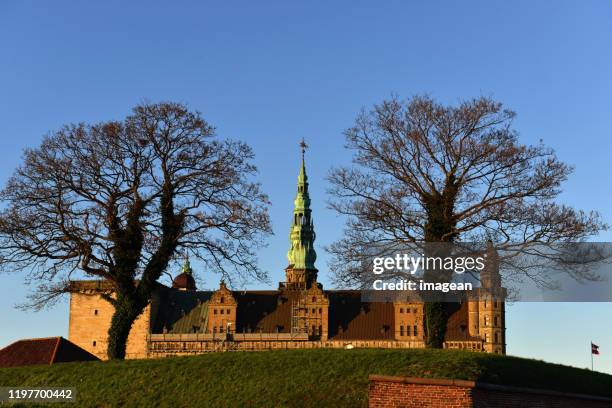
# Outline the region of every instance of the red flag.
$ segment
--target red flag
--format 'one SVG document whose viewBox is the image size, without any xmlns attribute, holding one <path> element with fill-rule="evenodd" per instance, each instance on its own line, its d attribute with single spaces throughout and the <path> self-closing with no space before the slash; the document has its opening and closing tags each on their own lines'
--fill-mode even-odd
<svg viewBox="0 0 612 408">
<path fill-rule="evenodd" d="M 592 343 L 591 344 L 591 348 L 592 354 L 597 355 L 601 354 L 600 353 L 599 350 L 599 346 Z"/>
</svg>

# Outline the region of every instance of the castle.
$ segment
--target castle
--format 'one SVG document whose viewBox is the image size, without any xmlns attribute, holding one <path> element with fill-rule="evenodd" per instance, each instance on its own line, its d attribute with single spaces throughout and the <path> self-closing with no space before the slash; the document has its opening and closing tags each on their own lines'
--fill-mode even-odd
<svg viewBox="0 0 612 408">
<path fill-rule="evenodd" d="M 231 291 L 222 280 L 216 291 L 198 291 L 188 260 L 170 288 L 159 283 L 150 303 L 133 325 L 128 339 L 126 358 L 151 358 L 231 350 L 256 350 L 328 347 L 333 348 L 371 347 L 384 348 L 425 348 L 423 303 L 406 301 L 362 302 L 360 290 L 325 290 L 317 280 L 315 236 L 304 156 L 304 144 L 290 233 L 289 266 L 285 269 L 287 281 L 279 283 L 278 290 L 259 290 Z M 477 296 L 460 303 L 446 303 L 448 318 L 444 347 L 505 354 L 505 303 L 489 297 L 482 288 L 502 284 L 496 268 L 481 277 L 481 289 L 476 290 Z M 69 340 L 102 359 L 106 359 L 107 334 L 114 308 L 101 297 L 101 293 L 112 294 L 113 288 L 109 281 L 71 281 Z"/>
</svg>

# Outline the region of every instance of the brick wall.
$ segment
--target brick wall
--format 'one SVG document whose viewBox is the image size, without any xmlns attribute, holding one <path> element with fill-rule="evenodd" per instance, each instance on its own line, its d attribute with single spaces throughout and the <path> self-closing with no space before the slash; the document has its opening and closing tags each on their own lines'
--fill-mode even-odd
<svg viewBox="0 0 612 408">
<path fill-rule="evenodd" d="M 369 407 L 377 407 L 428 408 L 472 408 L 472 382 L 422 379 L 379 376 L 370 376 Z"/>
<path fill-rule="evenodd" d="M 374 375 L 370 377 L 369 400 L 369 407 L 400 408 L 472 408 L 546 408 L 550 407 L 559 408 L 612 408 L 612 399 L 592 396 L 562 393 L 545 390 L 539 390 L 486 384 L 470 381 L 412 378 L 381 376 Z"/>
</svg>

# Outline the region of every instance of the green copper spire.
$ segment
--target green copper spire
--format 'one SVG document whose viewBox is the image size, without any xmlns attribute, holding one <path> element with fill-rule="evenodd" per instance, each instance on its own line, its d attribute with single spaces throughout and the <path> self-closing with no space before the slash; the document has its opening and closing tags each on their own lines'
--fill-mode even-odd
<svg viewBox="0 0 612 408">
<path fill-rule="evenodd" d="M 191 269 L 189 258 L 185 258 L 184 265 L 183 263 L 182 269 L 182 273 L 189 274 L 187 275 L 192 275 L 192 267 Z"/>
<path fill-rule="evenodd" d="M 294 205 L 293 218 L 289 237 L 291 245 L 287 255 L 290 267 L 294 270 L 309 270 L 316 271 L 315 265 L 316 257 L 314 246 L 315 235 L 310 206 L 310 199 L 308 191 L 308 180 L 305 167 L 304 155 L 307 146 L 303 139 L 300 144 L 302 155 L 302 159 L 301 166 L 298 178 L 298 187 Z"/>
</svg>

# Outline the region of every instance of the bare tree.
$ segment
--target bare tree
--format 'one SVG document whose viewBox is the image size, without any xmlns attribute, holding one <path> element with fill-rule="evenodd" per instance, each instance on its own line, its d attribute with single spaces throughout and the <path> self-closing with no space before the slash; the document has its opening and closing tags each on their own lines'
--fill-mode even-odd
<svg viewBox="0 0 612 408">
<path fill-rule="evenodd" d="M 352 150 L 354 166 L 332 169 L 329 178 L 332 185 L 330 207 L 348 217 L 344 237 L 329 248 L 333 256 L 331 266 L 336 282 L 347 285 L 361 281 L 366 271 L 357 267 L 361 254 L 374 245 L 426 242 L 477 242 L 494 241 L 497 247 L 509 250 L 523 248 L 531 244 L 576 241 L 584 239 L 607 227 L 596 212 L 585 213 L 555 202 L 562 184 L 572 171 L 571 167 L 558 160 L 553 151 L 541 145 L 529 146 L 520 144 L 511 123 L 516 113 L 503 108 L 502 104 L 487 98 L 466 101 L 456 106 L 443 106 L 426 96 L 419 96 L 405 101 L 394 98 L 359 114 L 354 125 L 345 132 L 347 148 Z M 427 344 L 432 347 L 442 347 L 446 322 L 443 309 L 439 304 L 429 303 L 425 305 Z"/>
<path fill-rule="evenodd" d="M 202 260 L 209 269 L 229 277 L 265 279 L 266 275 L 257 266 L 254 250 L 271 231 L 267 210 L 268 200 L 257 184 L 248 180 L 257 170 L 250 162 L 253 156 L 251 149 L 242 142 L 215 139 L 213 128 L 200 115 L 175 102 L 138 105 L 126 120 L 92 125 L 69 125 L 45 138 L 39 148 L 25 150 L 23 163 L 16 171 L 0 194 L 4 207 L 0 215 L 0 267 L 4 270 L 27 270 L 31 279 L 41 281 L 38 305 L 69 289 L 68 281 L 77 271 L 112 282 L 114 295 L 103 295 L 115 308 L 109 332 L 108 358 L 124 358 L 127 338 L 132 324 L 149 302 L 156 283 L 171 261 L 179 254 L 190 254 Z"/>
</svg>

